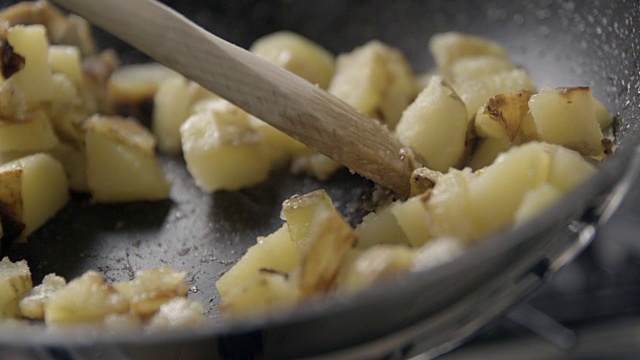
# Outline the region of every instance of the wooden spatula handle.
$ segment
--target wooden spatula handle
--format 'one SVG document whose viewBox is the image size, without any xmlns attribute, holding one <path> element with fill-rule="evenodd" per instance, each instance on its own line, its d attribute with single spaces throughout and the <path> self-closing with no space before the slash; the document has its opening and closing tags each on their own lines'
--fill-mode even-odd
<svg viewBox="0 0 640 360">
<path fill-rule="evenodd" d="M 353 171 L 391 189 L 402 196 L 409 194 L 409 180 L 412 169 L 409 162 L 402 156 L 402 146 L 389 130 L 378 122 L 362 115 L 340 100 L 300 78 L 238 47 L 207 32 L 176 12 L 164 5 L 152 0 L 55 0 L 55 2 L 84 17 L 94 24 L 115 35 L 160 62 L 173 69 L 314 149 L 345 165 Z"/>
</svg>

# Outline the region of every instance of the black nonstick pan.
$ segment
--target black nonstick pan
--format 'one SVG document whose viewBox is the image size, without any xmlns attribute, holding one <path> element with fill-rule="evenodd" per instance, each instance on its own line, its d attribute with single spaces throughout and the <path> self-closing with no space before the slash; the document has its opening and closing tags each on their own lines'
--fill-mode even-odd
<svg viewBox="0 0 640 360">
<path fill-rule="evenodd" d="M 346 218 L 356 223 L 362 215 L 361 197 L 370 191 L 371 183 L 344 170 L 327 183 L 277 172 L 267 183 L 244 191 L 206 194 L 196 188 L 180 158 L 162 158 L 165 169 L 174 179 L 170 202 L 91 206 L 88 197 L 75 196 L 69 206 L 29 239 L 28 243 L 3 246 L 3 256 L 28 260 L 36 282 L 52 271 L 71 279 L 90 269 L 96 269 L 112 280 L 131 279 L 135 270 L 166 265 L 189 272 L 192 298 L 202 301 L 212 321 L 202 329 L 135 336 L 86 332 L 76 333 L 0 327 L 0 355 L 50 359 L 195 359 L 302 358 L 306 357 L 395 359 L 426 352 L 432 357 L 450 350 L 482 326 L 525 297 L 584 248 L 614 210 L 640 169 L 640 58 L 640 3 L 633 1 L 418 1 L 328 0 L 324 1 L 258 0 L 174 0 L 166 3 L 212 32 L 245 48 L 260 35 L 283 29 L 295 31 L 318 42 L 337 54 L 374 38 L 403 49 L 418 72 L 434 66 L 427 49 L 427 39 L 436 32 L 455 30 L 489 37 L 507 46 L 515 62 L 525 68 L 539 86 L 592 86 L 594 93 L 616 116 L 616 154 L 602 164 L 598 174 L 551 209 L 522 227 L 495 235 L 456 260 L 431 270 L 405 275 L 354 296 L 313 302 L 288 312 L 231 323 L 221 321 L 216 310 L 218 298 L 213 284 L 260 235 L 268 234 L 280 226 L 279 212 L 282 201 L 294 194 L 325 187 Z M 144 57 L 105 34 L 98 33 L 103 45 L 117 47 L 127 61 L 140 61 Z"/>
</svg>

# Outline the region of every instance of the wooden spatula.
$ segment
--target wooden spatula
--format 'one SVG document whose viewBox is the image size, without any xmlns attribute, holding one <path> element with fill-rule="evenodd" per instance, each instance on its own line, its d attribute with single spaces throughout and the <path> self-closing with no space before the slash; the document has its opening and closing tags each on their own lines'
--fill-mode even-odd
<svg viewBox="0 0 640 360">
<path fill-rule="evenodd" d="M 387 128 L 376 121 L 362 115 L 340 100 L 319 88 L 251 53 L 209 33 L 170 8 L 153 0 L 55 0 L 54 2 L 84 17 L 97 26 L 114 35 L 167 66 L 175 70 L 312 148 L 347 166 L 351 170 L 392 190 L 404 198 L 409 194 L 409 179 L 413 169 L 404 155 L 403 147 Z"/>
</svg>

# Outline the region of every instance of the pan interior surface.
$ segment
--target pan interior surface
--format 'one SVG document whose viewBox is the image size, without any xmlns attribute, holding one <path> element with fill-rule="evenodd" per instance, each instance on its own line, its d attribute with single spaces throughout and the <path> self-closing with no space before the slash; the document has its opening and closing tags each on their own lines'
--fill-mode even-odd
<svg viewBox="0 0 640 360">
<path fill-rule="evenodd" d="M 595 94 L 617 117 L 616 140 L 622 155 L 602 167 L 604 173 L 579 190 L 581 197 L 595 198 L 607 191 L 622 174 L 633 149 L 638 143 L 640 118 L 640 35 L 640 4 L 633 1 L 604 2 L 590 1 L 581 2 L 544 0 L 519 2 L 505 1 L 358 1 L 330 0 L 319 2 L 228 0 L 224 1 L 168 0 L 168 4 L 210 31 L 246 48 L 259 36 L 283 29 L 295 31 L 323 45 L 334 53 L 345 52 L 372 39 L 377 39 L 399 48 L 406 54 L 417 72 L 427 71 L 434 65 L 427 48 L 428 37 L 438 32 L 457 31 L 488 37 L 506 46 L 515 62 L 527 70 L 538 86 L 591 86 Z M 51 271 L 70 279 L 90 269 L 99 270 L 112 281 L 131 279 L 136 270 L 168 265 L 189 273 L 190 297 L 203 303 L 213 323 L 218 321 L 217 305 L 219 301 L 213 284 L 255 241 L 256 237 L 269 234 L 281 226 L 280 211 L 282 202 L 291 196 L 325 188 L 338 208 L 354 226 L 364 214 L 361 208 L 362 198 L 370 192 L 371 183 L 343 170 L 327 183 L 287 174 L 285 170 L 277 172 L 264 184 L 243 191 L 205 194 L 194 185 L 181 158 L 163 157 L 164 170 L 173 178 L 171 201 L 114 205 L 92 205 L 88 196 L 74 196 L 72 203 L 24 244 L 3 244 L 3 256 L 28 260 L 36 284 Z M 439 273 L 445 278 L 470 273 L 475 248 L 440 272 L 420 274 L 430 280 L 416 281 L 414 276 L 389 285 L 414 299 L 396 299 L 382 288 L 372 292 L 374 298 L 362 296 L 330 302 L 316 310 L 285 314 L 275 320 L 257 321 L 241 327 L 225 326 L 222 331 L 214 325 L 199 333 L 175 334 L 170 341 L 193 340 L 197 346 L 210 338 L 221 353 L 255 337 L 264 341 L 258 352 L 292 355 L 301 354 L 271 347 L 264 334 L 274 337 L 287 335 L 291 341 L 305 341 L 291 335 L 294 329 L 309 329 L 305 324 L 329 314 L 315 331 L 319 338 L 308 347 L 309 352 L 326 353 L 332 347 L 348 347 L 354 343 L 372 340 L 413 325 L 447 304 L 455 302 L 466 289 L 476 289 L 509 262 L 504 257 L 522 255 L 527 245 L 516 251 L 504 245 L 514 233 L 520 237 L 514 244 L 534 241 L 536 236 L 567 236 L 562 232 L 573 217 L 580 217 L 588 204 L 584 201 L 555 207 L 555 214 L 540 217 L 536 223 L 547 227 L 536 233 L 532 227 L 493 239 L 479 247 L 484 260 L 475 262 L 477 274 L 430 305 L 426 285 L 437 286 Z M 126 61 L 140 61 L 143 57 L 106 35 L 98 33 L 103 45 L 118 48 Z M 145 339 L 146 346 L 168 339 L 159 335 Z M 55 341 L 78 343 L 76 336 L 57 336 Z M 489 255 L 494 241 L 504 244 L 492 259 Z M 0 330 L 0 344 L 16 337 Z M 338 332 L 340 318 L 349 325 Z M 386 321 L 403 308 L 407 313 Z M 106 345 L 111 341 L 108 336 L 99 340 Z M 386 314 L 365 315 L 386 309 Z"/>
</svg>

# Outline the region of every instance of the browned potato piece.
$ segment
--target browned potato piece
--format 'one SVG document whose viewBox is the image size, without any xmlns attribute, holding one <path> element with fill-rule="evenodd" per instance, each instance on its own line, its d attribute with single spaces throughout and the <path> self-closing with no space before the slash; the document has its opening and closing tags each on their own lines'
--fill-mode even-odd
<svg viewBox="0 0 640 360">
<path fill-rule="evenodd" d="M 531 90 L 522 90 L 516 92 L 499 94 L 493 97 L 477 112 L 475 120 L 475 127 L 479 136 L 498 139 L 505 137 L 514 144 L 520 144 L 529 141 L 535 140 L 537 136 L 535 124 L 529 110 L 528 102 L 533 94 Z"/>
</svg>

